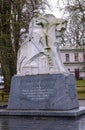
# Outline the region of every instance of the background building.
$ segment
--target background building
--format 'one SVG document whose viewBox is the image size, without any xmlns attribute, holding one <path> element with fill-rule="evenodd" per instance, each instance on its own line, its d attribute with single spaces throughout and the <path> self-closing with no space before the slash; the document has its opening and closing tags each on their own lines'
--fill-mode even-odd
<svg viewBox="0 0 85 130">
<path fill-rule="evenodd" d="M 71 73 L 75 74 L 76 79 L 85 78 L 85 47 L 84 46 L 80 47 L 75 47 L 63 46 L 63 48 L 62 46 L 60 50 L 61 52 L 61 57 L 62 61 L 64 64 L 67 70 L 68 69 Z"/>
</svg>

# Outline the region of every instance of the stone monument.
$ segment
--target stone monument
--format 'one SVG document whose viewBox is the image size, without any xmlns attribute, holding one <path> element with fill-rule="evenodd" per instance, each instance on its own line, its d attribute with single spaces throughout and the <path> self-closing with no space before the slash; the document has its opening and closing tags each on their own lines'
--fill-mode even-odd
<svg viewBox="0 0 85 130">
<path fill-rule="evenodd" d="M 48 14 L 43 16 L 39 15 L 36 15 L 31 21 L 29 27 L 29 36 L 25 42 L 21 46 L 18 52 L 17 65 L 17 75 L 15 75 L 12 79 L 11 84 L 11 88 L 8 105 L 8 109 L 20 109 L 25 110 L 23 109 L 30 110 L 67 110 L 74 109 L 79 107 L 78 103 L 77 96 L 75 81 L 74 75 L 70 74 L 65 68 L 62 62 L 60 57 L 59 46 L 62 42 L 62 36 L 66 28 L 66 21 L 62 19 L 59 19 L 54 16 L 50 14 Z"/>
</svg>

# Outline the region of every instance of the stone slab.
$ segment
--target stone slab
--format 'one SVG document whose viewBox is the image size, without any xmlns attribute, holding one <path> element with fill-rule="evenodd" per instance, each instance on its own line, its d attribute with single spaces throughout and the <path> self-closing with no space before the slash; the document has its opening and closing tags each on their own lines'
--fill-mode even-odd
<svg viewBox="0 0 85 130">
<path fill-rule="evenodd" d="M 42 74 L 44 75 L 40 75 L 24 76 L 14 76 L 12 79 L 11 86 L 10 97 L 9 95 L 8 109 L 27 110 L 49 110 L 67 110 L 74 109 L 79 107 L 77 96 L 75 81 L 74 75 L 70 74 L 67 76 L 63 74 Z"/>
<path fill-rule="evenodd" d="M 46 110 L 48 111 L 44 110 L 12 110 L 4 109 L 0 109 L 0 116 L 25 116 L 40 117 L 64 117 L 62 116 L 67 117 L 77 117 L 85 114 L 85 107 L 80 107 L 77 109 L 65 111 L 53 111 L 49 110 L 51 111 Z"/>
</svg>

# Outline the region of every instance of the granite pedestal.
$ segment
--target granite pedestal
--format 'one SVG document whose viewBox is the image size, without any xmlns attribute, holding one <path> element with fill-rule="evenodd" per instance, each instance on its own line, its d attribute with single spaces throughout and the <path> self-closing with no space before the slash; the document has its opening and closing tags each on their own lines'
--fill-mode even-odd
<svg viewBox="0 0 85 130">
<path fill-rule="evenodd" d="M 63 74 L 44 74 L 42 75 L 23 76 L 15 76 L 12 78 L 11 85 L 11 89 L 9 98 L 8 107 L 7 109 L 31 110 L 44 110 L 48 111 L 59 110 L 69 110 L 78 108 L 79 106 L 77 98 L 77 95 L 75 81 L 74 75 L 70 74 L 67 76 Z"/>
</svg>

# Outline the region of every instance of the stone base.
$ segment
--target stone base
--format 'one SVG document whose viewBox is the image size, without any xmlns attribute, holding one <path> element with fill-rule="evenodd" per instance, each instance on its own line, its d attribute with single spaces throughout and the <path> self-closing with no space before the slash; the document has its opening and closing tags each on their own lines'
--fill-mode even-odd
<svg viewBox="0 0 85 130">
<path fill-rule="evenodd" d="M 45 74 L 43 75 L 22 76 L 14 76 L 12 79 L 11 85 L 11 89 L 9 98 L 8 107 L 7 109 L 16 109 L 25 110 L 23 109 L 32 110 L 49 110 L 47 111 L 54 110 L 68 110 L 78 108 L 79 106 L 77 98 L 77 94 L 76 90 L 75 79 L 73 75 L 71 74 L 67 76 L 63 74 Z"/>
<path fill-rule="evenodd" d="M 53 110 L 55 111 L 48 110 L 50 111 L 46 110 L 12 110 L 4 109 L 0 109 L 0 116 L 21 116 L 19 117 L 23 116 L 27 117 L 25 116 L 34 117 L 76 117 L 80 116 L 85 115 L 85 107 L 79 107 L 79 109 L 75 109 L 67 111 L 59 111 Z"/>
</svg>

